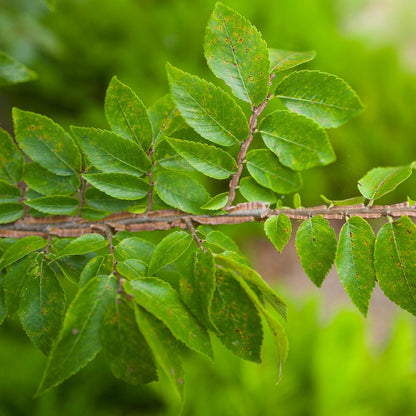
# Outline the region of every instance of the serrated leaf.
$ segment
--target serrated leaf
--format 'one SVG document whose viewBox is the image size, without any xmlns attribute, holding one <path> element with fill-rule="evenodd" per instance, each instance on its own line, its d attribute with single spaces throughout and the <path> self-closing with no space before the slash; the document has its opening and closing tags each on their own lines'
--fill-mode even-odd
<svg viewBox="0 0 416 416">
<path fill-rule="evenodd" d="M 38 236 L 29 236 L 20 239 L 10 246 L 4 253 L 0 259 L 0 270 L 12 264 L 30 253 L 46 247 L 48 241 Z"/>
<path fill-rule="evenodd" d="M 324 128 L 338 127 L 346 122 L 351 118 L 361 112 L 364 108 L 359 98 L 353 89 L 343 80 L 334 75 L 318 71 L 312 71 L 304 70 L 292 73 L 283 79 L 277 88 L 275 94 L 289 110 L 301 114 L 312 119 Z"/>
<path fill-rule="evenodd" d="M 135 200 L 140 199 L 146 196 L 150 188 L 149 184 L 136 176 L 123 173 L 99 173 L 95 174 L 86 174 L 82 175 L 86 181 L 101 191 L 112 197 L 125 200 Z"/>
<path fill-rule="evenodd" d="M 132 259 L 128 259 L 117 263 L 117 270 L 122 276 L 127 278 L 128 280 L 132 280 L 144 277 L 148 274 L 147 273 L 148 265 L 144 262 L 140 260 Z"/>
<path fill-rule="evenodd" d="M 11 223 L 22 217 L 24 213 L 24 208 L 23 204 L 17 203 L 0 203 L 0 224 L 4 224 Z"/>
<path fill-rule="evenodd" d="M 23 157 L 17 148 L 12 139 L 10 135 L 4 130 L 0 128 L 0 150 L 1 148 L 0 157 L 0 178 L 10 183 L 17 184 L 20 180 L 22 176 L 23 170 Z"/>
<path fill-rule="evenodd" d="M 232 238 L 222 232 L 218 230 L 214 230 L 207 233 L 205 240 L 208 244 L 215 245 L 223 251 L 230 251 L 235 253 L 240 257 L 242 262 L 249 265 L 248 261 L 245 258 L 243 254 L 238 246 Z"/>
<path fill-rule="evenodd" d="M 67 245 L 65 247 L 63 250 L 57 253 L 56 257 L 54 257 L 54 261 L 60 258 L 67 256 L 80 255 L 92 252 L 95 252 L 107 246 L 108 242 L 103 236 L 99 234 L 94 233 L 92 234 L 85 234 L 77 238 L 76 238 Z"/>
<path fill-rule="evenodd" d="M 111 197 L 95 188 L 88 188 L 85 192 L 85 200 L 88 205 L 93 208 L 99 210 L 110 212 L 120 212 L 125 210 L 129 208 L 133 204 L 135 204 L 135 201 L 123 200 L 116 199 Z"/>
<path fill-rule="evenodd" d="M 189 163 L 176 152 L 168 142 L 166 136 L 163 140 L 159 140 L 157 144 L 152 158 L 156 161 L 157 165 L 161 166 L 166 169 L 176 171 L 193 171 L 194 169 Z"/>
<path fill-rule="evenodd" d="M 192 178 L 181 173 L 175 172 L 162 172 L 159 173 L 155 182 L 155 191 L 163 202 L 173 207 L 192 214 L 198 214 L 204 212 L 199 208 L 209 201 L 210 196 L 202 185 Z"/>
<path fill-rule="evenodd" d="M 280 253 L 289 241 L 292 231 L 292 227 L 290 219 L 284 214 L 279 214 L 278 216 L 274 216 L 270 217 L 265 221 L 264 226 L 265 233 L 269 239 Z"/>
<path fill-rule="evenodd" d="M 222 208 L 226 205 L 228 198 L 228 192 L 224 193 L 222 193 L 217 195 L 210 199 L 207 203 L 200 207 L 203 209 L 208 210 L 218 210 Z"/>
<path fill-rule="evenodd" d="M 175 290 L 167 283 L 159 279 L 150 277 L 125 282 L 123 286 L 127 294 L 133 297 L 135 302 L 164 323 L 168 327 L 172 334 L 190 348 L 211 358 L 213 357 L 210 339 L 208 333 L 188 311 L 179 298 Z"/>
<path fill-rule="evenodd" d="M 48 117 L 38 114 L 13 108 L 13 120 L 14 124 L 15 138 L 21 149 L 34 161 L 54 174 L 62 176 L 70 176 L 81 171 L 82 166 L 81 155 L 76 145 L 71 137 L 64 130 L 64 129 Z"/>
<path fill-rule="evenodd" d="M 136 385 L 147 383 L 158 379 L 152 353 L 144 337 L 137 327 L 133 306 L 123 297 L 115 296 L 103 316 L 100 328 L 100 338 L 107 361 L 114 375 L 128 383 Z"/>
<path fill-rule="evenodd" d="M 150 242 L 140 238 L 136 237 L 124 238 L 120 243 L 115 246 L 114 253 L 115 257 L 117 261 L 122 261 L 130 259 L 140 260 L 147 264 L 149 263 L 152 257 L 155 250 L 155 246 Z"/>
<path fill-rule="evenodd" d="M 34 345 L 37 347 L 47 356 L 60 330 L 65 310 L 65 295 L 54 272 L 46 265 L 42 259 L 26 276 L 20 295 L 18 315 L 23 328 Z"/>
<path fill-rule="evenodd" d="M 395 167 L 384 167 L 371 169 L 367 174 L 358 181 L 358 188 L 361 194 L 368 199 L 373 200 L 377 199 L 386 194 L 392 191 L 400 184 L 406 180 L 412 173 L 412 164 L 408 165 Z"/>
<path fill-rule="evenodd" d="M 30 81 L 36 79 L 37 77 L 36 73 L 5 53 L 0 50 L 0 86 L 10 85 L 13 84 Z"/>
<path fill-rule="evenodd" d="M 36 395 L 44 393 L 62 382 L 74 374 L 91 361 L 101 349 L 101 344 L 99 336 L 99 330 L 102 316 L 116 295 L 118 287 L 116 277 L 111 276 L 98 276 L 77 292 L 65 315 L 64 322 L 56 342 L 53 346 L 48 358 L 46 368 Z"/>
<path fill-rule="evenodd" d="M 311 218 L 305 221 L 300 225 L 296 234 L 295 244 L 302 267 L 308 276 L 316 286 L 320 287 L 331 267 L 335 258 L 337 242 L 335 233 L 326 219 L 319 215 Z"/>
<path fill-rule="evenodd" d="M 406 215 L 394 222 L 390 222 L 386 224 L 379 230 L 375 244 L 374 259 L 374 263 L 377 279 L 382 290 L 387 297 L 402 308 L 416 316 L 416 264 L 414 260 L 416 255 L 416 227 Z"/>
<path fill-rule="evenodd" d="M 210 68 L 217 77 L 225 81 L 237 97 L 249 103 L 253 106 L 257 106 L 266 98 L 269 88 L 269 72 L 270 66 L 267 46 L 257 29 L 244 17 L 221 3 L 216 4 L 207 26 L 204 44 L 204 50 L 206 59 Z"/>
<path fill-rule="evenodd" d="M 157 271 L 169 264 L 172 263 L 183 254 L 185 253 L 192 241 L 192 236 L 184 231 L 175 231 L 166 236 L 156 247 L 149 264 L 148 273 L 149 276 L 153 276 Z"/>
<path fill-rule="evenodd" d="M 331 206 L 344 206 L 360 204 L 365 202 L 365 197 L 360 196 L 339 200 L 331 200 L 325 196 L 324 195 L 320 195 L 321 199 L 322 199 L 328 204 Z"/>
<path fill-rule="evenodd" d="M 184 72 L 168 64 L 167 69 L 171 92 L 177 106 L 187 123 L 204 138 L 215 143 L 225 146 L 230 146 L 241 142 L 247 138 L 249 131 L 247 120 L 242 110 L 232 97 L 213 84 L 202 79 Z"/>
<path fill-rule="evenodd" d="M 79 204 L 79 200 L 75 198 L 67 196 L 47 196 L 43 197 L 37 198 L 30 200 L 26 200 L 25 203 L 26 205 L 39 211 L 43 213 L 54 215 L 75 215 Z"/>
<path fill-rule="evenodd" d="M 206 144 L 176 139 L 168 138 L 168 142 L 178 154 L 182 156 L 187 162 L 197 170 L 210 177 L 217 179 L 226 179 L 237 170 L 237 166 L 236 162 L 230 154 L 214 146 L 210 146 Z"/>
<path fill-rule="evenodd" d="M 312 120 L 302 115 L 285 111 L 278 110 L 272 113 L 265 118 L 260 125 L 259 130 L 266 145 L 272 152 L 276 154 L 283 165 L 298 171 L 309 169 L 313 167 L 327 165 L 335 160 L 335 155 L 325 130 Z"/>
<path fill-rule="evenodd" d="M 0 203 L 15 202 L 17 202 L 20 198 L 22 194 L 21 193 L 20 189 L 16 186 L 9 183 L 5 181 L 0 179 Z"/>
<path fill-rule="evenodd" d="M 109 124 L 114 132 L 126 138 L 134 141 L 146 151 L 147 151 L 152 142 L 153 132 L 151 123 L 145 106 L 138 96 L 134 93 L 132 89 L 118 80 L 117 77 L 113 77 L 106 92 L 105 103 L 105 115 Z"/>
<path fill-rule="evenodd" d="M 71 129 L 80 146 L 92 164 L 98 169 L 106 173 L 124 173 L 139 176 L 150 171 L 152 166 L 150 160 L 141 147 L 132 141 L 109 131 L 101 130 L 93 128 L 71 127 Z"/>
<path fill-rule="evenodd" d="M 313 59 L 316 55 L 315 51 L 311 51 L 301 52 L 282 50 L 269 48 L 270 72 L 274 73 L 292 68 L 307 62 Z"/>
<path fill-rule="evenodd" d="M 91 259 L 82 270 L 79 281 L 79 289 L 86 285 L 89 281 L 93 279 L 99 275 L 109 275 L 113 272 L 114 266 L 114 256 L 110 254 L 106 256 L 97 256 Z"/>
<path fill-rule="evenodd" d="M 375 237 L 371 227 L 363 218 L 354 216 L 347 220 L 340 232 L 335 261 L 337 272 L 341 282 L 352 301 L 362 313 L 366 317 L 372 292 L 375 286 L 376 279 L 375 274 L 373 260 Z"/>
<path fill-rule="evenodd" d="M 245 177 L 240 180 L 239 186 L 239 190 L 242 196 L 248 201 L 261 201 L 266 202 L 270 204 L 276 203 L 277 199 L 276 195 L 270 190 L 263 187 L 256 182 L 253 178 L 249 177 Z"/>
<path fill-rule="evenodd" d="M 250 174 L 260 185 L 272 190 L 277 193 L 284 194 L 295 192 L 299 190 L 302 186 L 302 180 L 298 172 L 295 172 L 281 165 L 277 157 L 268 150 L 262 149 L 249 151 L 246 158 L 247 164 L 247 168 Z"/>
</svg>

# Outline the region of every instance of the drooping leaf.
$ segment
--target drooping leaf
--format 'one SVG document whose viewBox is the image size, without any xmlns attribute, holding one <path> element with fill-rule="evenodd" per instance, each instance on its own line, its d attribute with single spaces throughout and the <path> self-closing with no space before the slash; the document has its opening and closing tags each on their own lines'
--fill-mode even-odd
<svg viewBox="0 0 416 416">
<path fill-rule="evenodd" d="M 298 171 L 309 169 L 316 166 L 327 165 L 335 160 L 335 155 L 325 130 L 312 120 L 302 115 L 286 111 L 275 111 L 265 118 L 261 124 L 259 130 L 267 147 L 276 154 L 283 165 Z"/>
<path fill-rule="evenodd" d="M 192 241 L 192 236 L 188 233 L 184 231 L 175 231 L 166 236 L 156 247 L 149 264 L 148 273 L 149 276 L 153 276 L 157 271 L 169 264 L 172 263 L 183 254 L 185 253 Z"/>
<path fill-rule="evenodd" d="M 43 377 L 36 395 L 44 393 L 73 375 L 92 360 L 101 349 L 99 330 L 102 316 L 115 297 L 118 289 L 117 281 L 114 276 L 99 276 L 80 289 L 67 310 L 62 327 L 57 339 L 50 352 Z"/>
<path fill-rule="evenodd" d="M 194 169 L 187 161 L 176 152 L 168 142 L 167 137 L 163 138 L 157 144 L 152 158 L 156 161 L 157 165 L 161 166 L 166 169 L 176 171 L 193 171 Z"/>
<path fill-rule="evenodd" d="M 0 87 L 2 86 L 31 81 L 37 78 L 36 73 L 5 53 L 0 50 Z"/>
<path fill-rule="evenodd" d="M 64 176 L 70 176 L 81 171 L 82 166 L 81 155 L 76 145 L 71 137 L 57 124 L 48 117 L 38 114 L 13 108 L 13 115 L 15 138 L 21 149 L 34 161 L 46 169 L 57 175 Z"/>
<path fill-rule="evenodd" d="M 181 173 L 175 172 L 162 172 L 159 173 L 155 182 L 155 190 L 162 201 L 171 206 L 180 210 L 194 214 L 202 213 L 201 206 L 208 202 L 210 196 L 202 185 L 192 178 Z"/>
<path fill-rule="evenodd" d="M 35 209 L 43 213 L 54 215 L 75 215 L 79 204 L 79 200 L 73 197 L 65 196 L 46 196 L 30 200 L 31 201 L 26 200 L 25 203 L 26 205 Z"/>
<path fill-rule="evenodd" d="M 273 244 L 280 253 L 289 241 L 291 235 L 292 229 L 291 222 L 289 218 L 284 214 L 279 214 L 278 216 L 274 216 L 270 217 L 265 221 L 264 226 L 265 233 L 269 239 Z"/>
<path fill-rule="evenodd" d="M 168 327 L 172 334 L 190 348 L 209 357 L 213 358 L 210 339 L 206 329 L 202 327 L 190 312 L 186 308 L 179 298 L 176 291 L 167 283 L 159 279 L 151 277 L 138 279 L 125 282 L 123 286 L 127 294 L 133 297 L 134 301 L 164 323 Z"/>
<path fill-rule="evenodd" d="M 79 288 L 81 288 L 87 284 L 91 280 L 100 275 L 109 275 L 113 272 L 114 266 L 114 256 L 110 254 L 106 256 L 97 256 L 91 259 L 82 270 L 79 281 Z"/>
<path fill-rule="evenodd" d="M 132 89 L 118 80 L 117 77 L 113 77 L 106 92 L 105 103 L 105 115 L 109 124 L 114 132 L 126 138 L 134 141 L 146 151 L 151 145 L 153 134 L 152 126 L 145 106 L 138 96 L 134 93 Z"/>
<path fill-rule="evenodd" d="M 94 233 L 92 234 L 86 234 L 79 237 L 70 242 L 62 251 L 58 252 L 54 260 L 67 256 L 79 255 L 97 251 L 107 246 L 108 242 L 103 236 L 99 234 Z"/>
<path fill-rule="evenodd" d="M 301 264 L 305 272 L 315 285 L 320 287 L 331 267 L 335 258 L 337 242 L 335 233 L 326 220 L 320 215 L 311 218 L 305 221 L 300 225 L 296 234 L 295 244 Z"/>
<path fill-rule="evenodd" d="M 242 110 L 234 100 L 233 98 L 216 86 L 202 79 L 184 72 L 168 64 L 167 69 L 171 91 L 173 97 L 177 106 L 187 123 L 197 131 L 204 138 L 215 143 L 225 146 L 230 146 L 241 142 L 247 138 L 249 131 L 247 120 Z"/>
<path fill-rule="evenodd" d="M 206 204 L 205 204 L 200 208 L 207 210 L 218 210 L 222 208 L 226 205 L 228 198 L 228 192 L 224 193 L 222 193 L 217 195 L 209 200 Z"/>
<path fill-rule="evenodd" d="M 117 261 L 122 261 L 126 260 L 131 259 L 142 261 L 147 264 L 149 263 L 152 257 L 155 250 L 155 246 L 150 242 L 140 238 L 136 237 L 124 238 L 120 243 L 116 245 L 114 252 L 115 257 Z"/>
<path fill-rule="evenodd" d="M 261 201 L 272 204 L 276 203 L 277 199 L 275 194 L 269 189 L 267 189 L 259 185 L 255 180 L 250 177 L 245 177 L 240 180 L 239 186 L 239 190 L 242 196 L 249 201 Z"/>
<path fill-rule="evenodd" d="M 128 383 L 136 385 L 150 382 L 158 379 L 152 353 L 144 337 L 137 327 L 135 315 L 132 305 L 123 297 L 115 296 L 104 313 L 100 329 L 100 338 L 107 361 L 114 375 Z"/>
<path fill-rule="evenodd" d="M 13 222 L 22 217 L 24 213 L 24 208 L 23 204 L 19 203 L 0 203 L 0 224 L 5 224 Z"/>
<path fill-rule="evenodd" d="M 0 150 L 1 148 L 0 157 L 0 178 L 10 183 L 17 184 L 20 180 L 22 176 L 23 170 L 23 157 L 17 148 L 9 134 L 4 130 L 0 128 Z"/>
<path fill-rule="evenodd" d="M 20 190 L 17 186 L 10 184 L 10 183 L 0 179 L 0 203 L 15 202 L 16 202 L 20 199 L 21 195 L 21 191 Z"/>
<path fill-rule="evenodd" d="M 299 174 L 281 165 L 277 157 L 269 151 L 264 149 L 257 150 L 253 150 L 247 153 L 246 162 L 247 160 L 247 168 L 252 177 L 261 185 L 278 193 L 285 194 L 298 191 L 302 185 L 302 180 Z"/>
<path fill-rule="evenodd" d="M 326 128 L 337 127 L 343 124 L 351 118 L 361 112 L 364 108 L 359 98 L 352 88 L 343 80 L 334 75 L 318 71 L 312 71 L 305 70 L 292 73 L 283 79 L 277 88 L 275 94 L 289 110 L 301 114 L 312 119 L 320 125 Z"/>
<path fill-rule="evenodd" d="M 92 164 L 98 169 L 106 173 L 125 173 L 138 176 L 148 172 L 152 168 L 150 160 L 141 147 L 134 142 L 112 132 L 93 128 L 71 127 L 72 131 L 80 146 Z"/>
<path fill-rule="evenodd" d="M 315 51 L 298 52 L 294 51 L 281 50 L 269 48 L 270 72 L 274 73 L 292 68 L 307 62 L 313 59 L 316 55 Z"/>
<path fill-rule="evenodd" d="M 352 301 L 362 313 L 366 317 L 372 292 L 375 286 L 376 279 L 375 274 L 373 260 L 375 238 L 371 227 L 363 218 L 354 216 L 347 220 L 340 232 L 335 261 L 337 272 L 341 282 Z"/>
<path fill-rule="evenodd" d="M 387 297 L 402 308 L 416 316 L 416 264 L 414 260 L 416 253 L 416 227 L 408 217 L 404 216 L 394 222 L 390 222 L 386 224 L 379 230 L 375 244 L 374 259 L 374 263 L 377 279 L 382 290 Z"/>
<path fill-rule="evenodd" d="M 123 173 L 98 173 L 96 174 L 86 174 L 82 175 L 86 180 L 89 183 L 101 191 L 115 198 L 127 200 L 135 200 L 140 199 L 146 196 L 150 188 L 148 183 L 134 175 Z"/>
<path fill-rule="evenodd" d="M 384 167 L 371 169 L 367 174 L 358 181 L 358 188 L 361 194 L 372 201 L 392 191 L 400 184 L 406 180 L 412 173 L 412 164 L 408 165 L 395 167 Z"/>
<path fill-rule="evenodd" d="M 204 44 L 204 51 L 209 67 L 217 77 L 225 81 L 237 97 L 249 103 L 253 106 L 257 106 L 264 101 L 268 93 L 269 73 L 270 66 L 268 49 L 266 44 L 257 30 L 247 19 L 228 7 L 218 2 L 215 7 L 207 26 Z"/>
</svg>

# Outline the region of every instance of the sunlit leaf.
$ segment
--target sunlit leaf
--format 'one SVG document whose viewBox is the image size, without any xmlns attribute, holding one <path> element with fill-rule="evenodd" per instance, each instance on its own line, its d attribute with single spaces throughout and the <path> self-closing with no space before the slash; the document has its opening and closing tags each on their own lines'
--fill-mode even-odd
<svg viewBox="0 0 416 416">
<path fill-rule="evenodd" d="M 311 60 L 316 56 L 315 51 L 298 52 L 294 51 L 281 50 L 269 48 L 270 72 L 273 73 L 280 71 L 286 70 L 297 66 L 307 62 Z"/>
<path fill-rule="evenodd" d="M 278 251 L 281 252 L 288 242 L 290 238 L 292 230 L 290 219 L 284 214 L 279 214 L 278 216 L 274 216 L 270 217 L 265 221 L 264 225 L 264 229 L 266 234 L 269 239 L 273 244 Z"/>
</svg>

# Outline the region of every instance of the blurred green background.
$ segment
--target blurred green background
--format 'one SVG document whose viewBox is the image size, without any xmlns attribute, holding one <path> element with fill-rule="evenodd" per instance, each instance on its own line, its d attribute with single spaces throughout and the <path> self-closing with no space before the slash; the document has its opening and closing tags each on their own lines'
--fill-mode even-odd
<svg viewBox="0 0 416 416">
<path fill-rule="evenodd" d="M 11 110 L 13 106 L 47 115 L 66 127 L 72 124 L 106 128 L 103 103 L 106 88 L 113 74 L 132 87 L 148 106 L 168 91 L 165 67 L 167 61 L 189 72 L 213 81 L 203 56 L 202 46 L 205 26 L 215 0 L 56 0 L 56 10 L 52 14 L 42 0 L 0 0 L 0 48 L 38 72 L 38 81 L 0 89 L 0 126 L 11 130 Z M 259 28 L 270 47 L 297 50 L 315 50 L 318 57 L 304 67 L 333 73 L 345 79 L 356 90 L 367 107 L 365 112 L 344 126 L 328 132 L 337 155 L 337 162 L 330 166 L 309 171 L 304 176 L 305 186 L 301 193 L 304 205 L 320 204 L 320 193 L 334 199 L 357 195 L 356 181 L 372 167 L 406 164 L 416 159 L 415 114 L 416 81 L 416 2 L 408 0 L 222 0 L 248 18 Z M 416 414 L 414 320 L 402 312 L 392 321 L 390 312 L 381 312 L 380 321 L 394 322 L 383 329 L 383 337 L 369 336 L 366 322 L 357 313 L 334 308 L 329 314 L 323 301 L 291 294 L 297 289 L 292 285 L 285 298 L 289 300 L 289 333 L 291 348 L 282 383 L 276 387 L 271 342 L 266 343 L 264 364 L 260 367 L 239 361 L 218 344 L 215 366 L 191 355 L 186 364 L 188 375 L 186 415 L 409 415 Z M 116 381 L 100 359 L 58 388 L 35 401 L 31 399 L 41 375 L 44 359 L 26 340 L 21 330 L 9 321 L 0 331 L 0 415 L 171 415 L 177 411 L 175 399 L 165 382 L 138 389 Z M 409 196 L 416 200 L 416 181 L 411 179 L 379 203 L 399 202 Z M 237 239 L 254 238 L 259 227 L 254 226 L 233 231 Z M 277 268 L 269 273 L 269 277 L 289 277 L 292 272 Z M 255 244 L 245 244 L 248 255 L 257 256 Z"/>
</svg>

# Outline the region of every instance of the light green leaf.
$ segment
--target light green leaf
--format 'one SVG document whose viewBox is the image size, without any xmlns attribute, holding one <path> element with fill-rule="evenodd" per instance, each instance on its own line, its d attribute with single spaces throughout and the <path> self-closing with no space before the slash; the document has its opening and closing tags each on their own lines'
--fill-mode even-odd
<svg viewBox="0 0 416 416">
<path fill-rule="evenodd" d="M 152 142 L 153 132 L 151 123 L 145 106 L 138 96 L 134 93 L 132 89 L 118 80 L 117 77 L 113 77 L 106 92 L 105 103 L 105 115 L 109 124 L 114 132 L 126 138 L 134 141 L 146 151 L 147 151 Z"/>
<path fill-rule="evenodd" d="M 268 49 L 266 44 L 257 30 L 246 18 L 221 3 L 216 3 L 215 8 L 208 23 L 204 44 L 204 51 L 209 67 L 217 77 L 225 81 L 237 97 L 249 103 L 253 106 L 257 106 L 266 99 L 269 88 L 269 72 L 270 66 Z"/>
<path fill-rule="evenodd" d="M 122 276 L 127 278 L 128 280 L 132 280 L 144 277 L 147 275 L 147 271 L 148 265 L 144 262 L 139 260 L 133 259 L 128 259 L 117 263 L 117 270 Z"/>
<path fill-rule="evenodd" d="M 67 256 L 80 255 L 92 252 L 95 252 L 107 246 L 109 242 L 101 235 L 93 233 L 94 234 L 85 234 L 75 239 L 68 244 L 62 251 L 58 252 L 54 260 Z"/>
<path fill-rule="evenodd" d="M 365 220 L 360 217 L 352 217 L 345 223 L 340 232 L 335 261 L 338 274 L 341 282 L 352 301 L 362 313 L 366 317 L 372 292 L 375 286 L 376 279 L 375 274 L 373 260 L 375 238 L 371 227 Z"/>
<path fill-rule="evenodd" d="M 311 51 L 301 52 L 282 50 L 274 49 L 269 48 L 270 72 L 274 73 L 292 68 L 312 60 L 316 55 L 315 51 Z"/>
<path fill-rule="evenodd" d="M 289 241 L 292 231 L 292 227 L 290 219 L 284 214 L 279 214 L 278 216 L 274 216 L 270 217 L 265 221 L 264 225 L 264 229 L 266 234 L 269 239 L 280 253 Z"/>
<path fill-rule="evenodd" d="M 4 130 L 0 128 L 0 150 L 1 148 L 0 157 L 0 178 L 10 183 L 17 184 L 20 180 L 22 176 L 23 170 L 23 157 L 17 148 L 10 135 Z"/>
<path fill-rule="evenodd" d="M 412 164 L 408 165 L 395 167 L 384 167 L 371 169 L 367 174 L 358 181 L 358 189 L 363 196 L 372 201 L 392 191 L 400 184 L 406 180 L 412 173 Z"/>
<path fill-rule="evenodd" d="M 147 383 L 158 379 L 152 353 L 144 337 L 137 327 L 133 305 L 121 296 L 119 295 L 114 297 L 103 316 L 100 331 L 100 338 L 107 361 L 114 375 L 128 383 L 136 385 Z"/>
<path fill-rule="evenodd" d="M 295 243 L 298 255 L 302 266 L 305 272 L 315 285 L 319 287 L 321 286 L 334 261 L 337 243 L 335 232 L 330 226 L 326 219 L 319 215 L 311 218 L 305 221 L 300 225 L 296 234 L 296 238 Z"/>
<path fill-rule="evenodd" d="M 176 152 L 168 142 L 167 137 L 163 139 L 159 140 L 156 145 L 155 150 L 153 154 L 153 159 L 156 161 L 157 165 L 169 170 L 178 171 L 193 171 L 194 169 L 191 165 Z"/>
<path fill-rule="evenodd" d="M 0 224 L 4 224 L 11 223 L 22 217 L 24 213 L 24 208 L 23 204 L 17 203 L 0 203 Z"/>
<path fill-rule="evenodd" d="M 266 145 L 272 152 L 276 154 L 283 165 L 298 171 L 309 169 L 316 166 L 327 165 L 335 160 L 335 155 L 325 130 L 312 120 L 302 115 L 285 111 L 275 111 L 265 118 L 261 124 L 259 130 Z"/>
<path fill-rule="evenodd" d="M 324 128 L 338 127 L 346 122 L 351 118 L 361 112 L 364 108 L 359 98 L 353 89 L 343 80 L 334 75 L 318 71 L 310 71 L 304 70 L 292 73 L 283 79 L 277 88 L 275 94 L 289 110 L 303 115 L 312 119 Z"/>
<path fill-rule="evenodd" d="M 71 129 L 80 146 L 92 164 L 98 169 L 106 173 L 124 173 L 139 176 L 151 170 L 151 161 L 139 145 L 130 140 L 116 134 L 108 131 L 91 128 L 72 127 Z"/>
<path fill-rule="evenodd" d="M 169 328 L 173 335 L 190 348 L 211 358 L 213 357 L 210 339 L 208 333 L 188 311 L 179 298 L 175 290 L 167 283 L 159 279 L 151 277 L 147 277 L 141 279 L 126 281 L 123 286 L 127 294 L 133 297 L 134 301 L 164 323 Z"/>
<path fill-rule="evenodd" d="M 224 193 L 222 193 L 217 195 L 209 200 L 206 204 L 205 204 L 200 208 L 207 210 L 218 210 L 222 208 L 226 205 L 228 198 L 228 192 Z"/>
<path fill-rule="evenodd" d="M 150 261 L 147 275 L 152 276 L 159 270 L 171 263 L 172 263 L 183 254 L 185 253 L 192 241 L 192 236 L 184 231 L 175 231 L 166 236 L 156 247 L 153 255 Z"/>
<path fill-rule="evenodd" d="M 34 161 L 54 174 L 62 176 L 70 176 L 81 171 L 82 166 L 81 155 L 76 145 L 73 140 L 64 130 L 64 129 L 48 117 L 38 114 L 13 108 L 13 117 L 15 134 L 15 138 L 21 149 Z"/>
<path fill-rule="evenodd" d="M 217 179 L 226 179 L 237 170 L 237 164 L 231 155 L 217 147 L 195 142 L 175 139 L 171 138 L 167 138 L 168 142 L 178 154 L 182 156 L 187 162 L 197 170 L 210 177 Z"/>
<path fill-rule="evenodd" d="M 251 175 L 260 185 L 270 189 L 275 192 L 282 194 L 292 193 L 298 191 L 302 186 L 302 180 L 299 174 L 281 165 L 277 157 L 268 150 L 262 149 L 258 150 L 253 150 L 248 153 L 246 158 L 248 171 Z"/>
<path fill-rule="evenodd" d="M 215 143 L 225 146 L 230 146 L 241 142 L 247 138 L 249 131 L 247 120 L 242 110 L 237 104 L 232 97 L 214 85 L 204 80 L 186 73 L 168 64 L 167 69 L 170 86 L 172 94 L 177 106 L 187 123 L 204 138 Z"/>
<path fill-rule="evenodd" d="M 78 292 L 67 310 L 63 324 L 56 342 L 53 346 L 48 358 L 46 368 L 36 395 L 44 393 L 62 382 L 77 372 L 91 361 L 101 349 L 101 344 L 99 336 L 99 330 L 102 316 L 115 297 L 118 289 L 117 281 L 114 276 L 99 276 L 93 279 Z"/>
<path fill-rule="evenodd" d="M 81 273 L 79 281 L 79 288 L 81 288 L 87 284 L 91 280 L 100 275 L 109 275 L 113 272 L 114 266 L 114 256 L 110 254 L 105 256 L 97 256 L 93 258 L 86 264 Z"/>
<path fill-rule="evenodd" d="M 159 173 L 155 182 L 155 190 L 162 201 L 171 206 L 180 210 L 194 214 L 198 214 L 204 212 L 199 208 L 209 201 L 210 196 L 202 185 L 192 178 L 181 173 L 175 172 L 162 172 Z"/>
<path fill-rule="evenodd" d="M 15 202 L 19 200 L 22 195 L 20 190 L 17 186 L 10 184 L 10 183 L 0 179 L 0 203 Z"/>
<path fill-rule="evenodd" d="M 18 83 L 31 81 L 37 78 L 36 73 L 28 68 L 5 53 L 0 50 L 0 87 L 4 86 Z"/>
<path fill-rule="evenodd" d="M 233 239 L 229 237 L 229 236 L 218 230 L 214 230 L 207 233 L 205 238 L 206 242 L 219 248 L 223 251 L 230 251 L 236 253 L 240 257 L 240 261 L 244 263 L 249 266 L 249 264 L 247 260 L 244 256 L 240 249 Z"/>
<path fill-rule="evenodd" d="M 261 186 L 253 179 L 250 177 L 246 177 L 241 179 L 239 185 L 239 190 L 242 196 L 249 201 L 261 201 L 266 202 L 270 204 L 276 203 L 277 199 L 276 195 L 272 191 Z"/>
<path fill-rule="evenodd" d="M 47 214 L 56 215 L 75 215 L 79 204 L 79 200 L 75 198 L 67 196 L 46 196 L 30 200 L 31 201 L 26 200 L 25 203 L 26 205 L 39 211 Z"/>
<path fill-rule="evenodd" d="M 125 200 L 135 200 L 140 199 L 146 196 L 150 188 L 149 184 L 136 176 L 124 173 L 98 173 L 96 174 L 86 174 L 82 175 L 86 180 L 89 183 L 101 191 L 112 197 Z"/>
<path fill-rule="evenodd" d="M 356 197 L 349 198 L 341 200 L 331 200 L 325 196 L 324 195 L 320 195 L 320 196 L 326 203 L 330 205 L 330 207 L 335 206 L 344 206 L 360 204 L 365 202 L 365 197 L 360 196 Z"/>
<path fill-rule="evenodd" d="M 117 244 L 114 250 L 114 254 L 117 261 L 122 261 L 130 259 L 140 260 L 147 264 L 149 264 L 155 250 L 155 246 L 150 242 L 140 238 L 136 237 L 124 238 L 119 244 Z"/>
<path fill-rule="evenodd" d="M 416 227 L 408 217 L 404 216 L 394 222 L 390 222 L 386 224 L 379 230 L 375 244 L 374 259 L 374 263 L 377 280 L 385 295 L 391 300 L 402 308 L 416 316 L 416 264 L 415 260 L 416 252 Z"/>
</svg>

